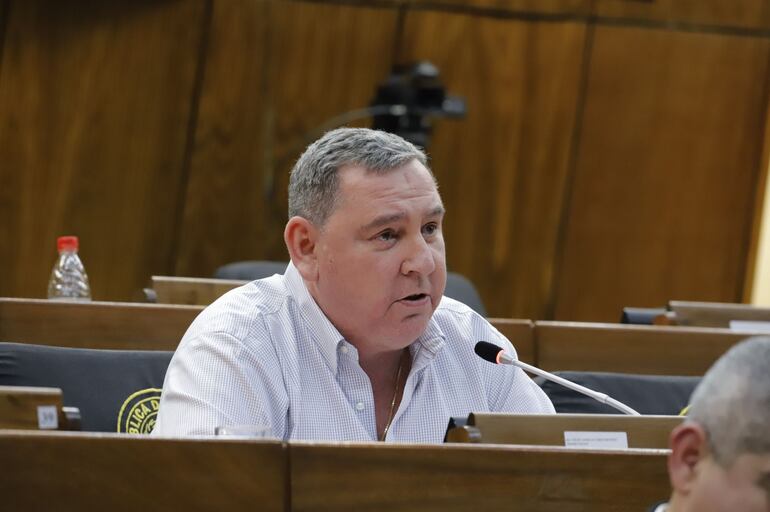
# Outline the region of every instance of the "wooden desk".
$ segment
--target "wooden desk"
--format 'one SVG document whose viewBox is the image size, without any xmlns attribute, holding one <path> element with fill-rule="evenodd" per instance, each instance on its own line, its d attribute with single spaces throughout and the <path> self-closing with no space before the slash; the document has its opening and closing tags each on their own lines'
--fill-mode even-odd
<svg viewBox="0 0 770 512">
<path fill-rule="evenodd" d="M 228 291 L 249 282 L 247 281 L 201 278 L 162 276 L 151 276 L 152 287 L 156 294 L 157 303 L 168 304 L 201 305 L 208 305 Z"/>
<path fill-rule="evenodd" d="M 565 446 L 565 431 L 590 432 L 626 432 L 629 448 L 646 448 L 667 449 L 670 432 L 684 420 L 680 416 L 643 416 L 580 414 L 537 415 L 493 413 L 477 413 L 469 415 L 467 426 L 453 429 L 448 433 L 448 442 L 532 445 Z"/>
<path fill-rule="evenodd" d="M 592 323 L 564 322 L 542 322 L 535 322 L 535 338 L 538 366 L 549 371 L 567 370 L 582 371 L 596 371 L 664 375 L 702 375 L 725 352 L 736 343 L 746 338 L 747 334 L 741 334 L 725 329 L 650 326 Z"/>
<path fill-rule="evenodd" d="M 58 429 L 67 427 L 67 421 L 63 411 L 62 389 L 43 387 L 9 386 L 0 386 L 0 429 Z"/>
<path fill-rule="evenodd" d="M 758 307 L 746 304 L 684 301 L 669 301 L 669 308 L 673 314 L 673 319 L 676 325 L 689 326 L 713 327 L 730 328 L 730 320 L 758 321 L 770 322 L 770 308 Z"/>
<path fill-rule="evenodd" d="M 181 510 L 188 512 L 208 510 L 247 511 L 318 511 L 333 510 L 432 511 L 507 510 L 549 512 L 611 512 L 636 512 L 670 494 L 666 466 L 667 450 L 585 451 L 551 447 L 472 445 L 395 445 L 379 443 L 289 443 L 213 438 L 170 439 L 114 434 L 55 433 L 0 431 L 0 455 L 5 471 L 0 482 L 3 504 L 8 510 L 77 512 L 104 511 L 120 512 Z"/>
<path fill-rule="evenodd" d="M 53 433 L 0 431 L 0 458 L 4 472 L 0 482 L 3 510 L 14 511 L 98 512 L 201 511 L 288 511 L 288 470 L 285 446 L 278 442 L 210 439 L 159 439 L 148 436 L 134 436 L 114 434 Z"/>
<path fill-rule="evenodd" d="M 329 445 L 297 442 L 289 445 L 291 465 L 291 503 L 293 511 L 337 511 L 341 510 L 447 512 L 458 511 L 514 510 L 518 512 L 638 512 L 669 496 L 670 490 L 666 466 L 667 450 L 627 450 L 622 452 L 573 450 L 564 448 L 480 445 L 444 445 L 434 446 L 390 445 Z"/>
<path fill-rule="evenodd" d="M 110 302 L 61 302 L 38 299 L 0 298 L 0 340 L 5 341 L 83 348 L 148 350 L 174 350 L 191 322 L 203 308 L 199 306 L 189 306 Z"/>
</svg>

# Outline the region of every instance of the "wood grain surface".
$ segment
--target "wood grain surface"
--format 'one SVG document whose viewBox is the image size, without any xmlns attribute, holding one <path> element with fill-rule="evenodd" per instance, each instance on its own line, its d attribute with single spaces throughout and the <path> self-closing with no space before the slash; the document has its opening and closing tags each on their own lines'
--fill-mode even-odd
<svg viewBox="0 0 770 512">
<path fill-rule="evenodd" d="M 537 352 L 534 340 L 534 325 L 530 320 L 514 319 L 488 318 L 489 322 L 502 334 L 510 341 L 516 350 L 518 359 L 530 364 L 536 364 L 536 360 Z M 475 340 L 478 341 L 490 341 L 488 340 Z"/>
<path fill-rule="evenodd" d="M 139 509 L 150 511 L 174 510 L 197 511 L 221 510 L 234 511 L 288 511 L 287 492 L 288 469 L 285 450 L 279 442 L 209 439 L 156 439 L 149 436 L 117 434 L 59 434 L 0 431 L 0 452 L 4 466 L 14 470 L 5 471 L 0 483 L 4 506 L 9 510 L 42 511 L 46 510 L 92 512 L 107 510 L 133 512 Z"/>
<path fill-rule="evenodd" d="M 748 334 L 738 333 L 725 329 L 650 326 L 544 321 L 535 323 L 535 338 L 538 366 L 549 371 L 569 370 L 576 371 L 596 371 L 660 375 L 684 375 L 701 376 L 725 352 L 736 343 L 746 338 Z"/>
<path fill-rule="evenodd" d="M 668 306 L 672 313 L 676 325 L 702 327 L 730 328 L 730 320 L 737 320 L 759 322 L 770 322 L 770 308 L 753 306 L 745 304 L 678 301 L 670 301 Z"/>
<path fill-rule="evenodd" d="M 542 318 L 551 293 L 557 237 L 562 211 L 586 27 L 575 23 L 545 23 L 477 18 L 454 14 L 418 12 L 407 16 L 400 60 L 407 61 L 426 59 L 440 67 L 448 92 L 468 98 L 468 117 L 462 121 L 447 120 L 437 123 L 430 160 L 447 210 L 444 228 L 449 269 L 467 275 L 478 288 L 491 317 Z"/>
<path fill-rule="evenodd" d="M 56 257 L 56 236 L 67 234 L 79 235 L 82 255 L 95 298 L 133 299 L 148 277 L 148 270 L 167 274 L 176 209 L 181 204 L 180 183 L 203 14 L 203 1 L 153 1 L 58 2 L 12 1 L 8 10 L 0 73 L 0 226 L 0 234 L 6 242 L 0 252 L 0 296 L 45 296 L 49 273 Z"/>
<path fill-rule="evenodd" d="M 703 300 L 731 302 L 741 299 L 745 264 L 748 258 L 755 192 L 761 158 L 761 144 L 766 98 L 764 79 L 770 54 L 770 40 L 744 37 L 675 32 L 624 27 L 597 27 L 589 69 L 585 106 L 556 289 L 554 319 L 617 321 L 623 306 L 657 307 L 674 298 L 699 297 Z"/>
<path fill-rule="evenodd" d="M 107 302 L 73 303 L 51 301 L 39 299 L 18 299 L 0 298 L 0 341 L 84 348 L 142 350 L 174 350 L 192 321 L 203 308 L 199 306 L 190 306 Z"/>
<path fill-rule="evenodd" d="M 55 388 L 16 386 L 0 386 L 0 429 L 18 429 L 35 430 L 40 427 L 38 412 L 38 407 L 55 407 L 56 427 L 64 426 L 59 420 L 63 403 L 61 389 Z"/>
<path fill-rule="evenodd" d="M 9 510 L 51 510 L 88 512 L 101 510 L 134 511 L 140 503 L 145 510 L 311 510 L 359 510 L 444 511 L 509 509 L 513 504 L 523 512 L 579 511 L 586 510 L 622 512 L 641 510 L 669 494 L 665 450 L 634 450 L 595 452 L 552 447 L 363 444 L 294 442 L 287 445 L 273 442 L 203 438 L 172 439 L 112 434 L 59 434 L 0 430 L 0 449 L 4 463 L 14 468 L 0 480 L 0 491 Z"/>
<path fill-rule="evenodd" d="M 565 446 L 565 432 L 625 432 L 629 448 L 644 448 L 665 449 L 669 447 L 669 437 L 672 429 L 682 422 L 684 418 L 677 416 L 654 416 L 650 415 L 638 416 L 594 414 L 564 414 L 548 415 L 485 413 L 472 413 L 468 419 L 468 427 L 478 430 L 479 437 L 477 441 L 471 441 L 463 436 L 462 429 L 455 433 L 450 432 L 448 436 L 458 438 L 457 442 L 477 442 L 491 444 Z"/>
<path fill-rule="evenodd" d="M 764 0 L 732 0 L 728 2 L 721 0 L 662 0 L 646 1 L 624 0 L 595 0 L 594 11 L 596 15 L 637 21 L 644 20 L 667 23 L 679 23 L 695 25 L 706 25 L 729 28 L 770 29 L 770 4 Z"/>
<path fill-rule="evenodd" d="M 518 15 L 541 16 L 557 15 L 566 16 L 588 16 L 592 11 L 592 0 L 407 0 L 411 7 L 439 10 L 446 9 L 479 13 L 492 12 L 504 16 Z"/>
<path fill-rule="evenodd" d="M 82 256 L 97 300 L 137 300 L 150 275 L 210 275 L 221 264 L 243 259 L 287 259 L 283 242 L 288 172 L 297 156 L 325 121 L 348 110 L 367 106 L 393 64 L 428 59 L 438 66 L 448 91 L 468 100 L 467 119 L 438 121 L 429 151 L 448 211 L 446 230 L 449 268 L 473 279 L 491 316 L 540 319 L 616 321 L 623 306 L 661 306 L 670 299 L 734 302 L 748 296 L 766 168 L 767 85 L 770 56 L 770 4 L 762 0 L 433 0 L 301 1 L 153 0 L 54 3 L 43 0 L 0 1 L 0 232 L 0 296 L 44 297 L 58 234 L 80 235 Z"/>
<path fill-rule="evenodd" d="M 211 276 L 217 267 L 230 262 L 251 259 L 288 260 L 283 240 L 283 228 L 287 218 L 287 188 L 289 171 L 307 144 L 322 134 L 313 131 L 327 120 L 343 112 L 367 106 L 373 98 L 376 83 L 385 79 L 391 66 L 396 24 L 396 10 L 319 3 L 273 2 L 261 0 L 253 2 L 215 2 L 198 122 L 193 149 L 190 182 L 187 192 L 179 253 L 175 270 L 177 275 Z"/>
<path fill-rule="evenodd" d="M 525 512 L 564 512 L 591 511 L 637 512 L 669 495 L 665 450 L 653 450 L 599 453 L 574 451 L 563 448 L 453 445 L 433 446 L 327 446 L 293 442 L 289 447 L 291 462 L 291 504 L 294 511 L 359 510 L 382 511 L 420 511 L 515 510 Z"/>
<path fill-rule="evenodd" d="M 248 281 L 222 279 L 192 278 L 168 276 L 151 276 L 152 288 L 155 292 L 157 302 L 161 304 L 197 305 L 207 306 L 228 291 L 248 283 Z"/>
</svg>

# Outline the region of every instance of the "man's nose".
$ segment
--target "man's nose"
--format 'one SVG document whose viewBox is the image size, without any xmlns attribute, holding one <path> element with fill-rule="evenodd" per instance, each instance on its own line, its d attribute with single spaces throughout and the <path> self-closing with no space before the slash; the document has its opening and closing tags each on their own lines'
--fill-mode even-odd
<svg viewBox="0 0 770 512">
<path fill-rule="evenodd" d="M 433 251 L 427 241 L 422 237 L 417 237 L 409 244 L 407 252 L 401 266 L 401 271 L 405 276 L 413 272 L 425 275 L 429 275 L 435 270 L 436 266 Z"/>
</svg>

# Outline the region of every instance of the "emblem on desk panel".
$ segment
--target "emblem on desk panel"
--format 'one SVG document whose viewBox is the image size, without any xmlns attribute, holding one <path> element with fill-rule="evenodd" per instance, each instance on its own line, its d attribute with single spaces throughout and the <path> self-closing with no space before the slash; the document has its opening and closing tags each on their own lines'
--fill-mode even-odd
<svg viewBox="0 0 770 512">
<path fill-rule="evenodd" d="M 161 393 L 161 389 L 155 388 L 147 388 L 136 392 L 130 395 L 123 403 L 118 413 L 117 432 L 121 433 L 138 434 L 149 434 L 155 426 L 159 405 Z"/>
</svg>

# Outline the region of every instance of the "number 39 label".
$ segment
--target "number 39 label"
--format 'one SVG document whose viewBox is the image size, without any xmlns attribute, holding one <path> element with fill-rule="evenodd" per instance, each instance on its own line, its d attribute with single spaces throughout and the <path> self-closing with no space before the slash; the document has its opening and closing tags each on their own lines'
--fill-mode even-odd
<svg viewBox="0 0 770 512">
<path fill-rule="evenodd" d="M 39 429 L 58 429 L 58 415 L 56 406 L 37 406 L 38 425 Z"/>
</svg>

